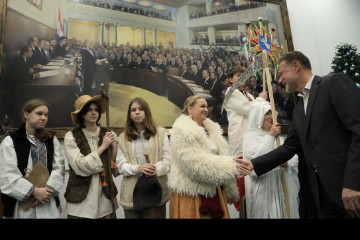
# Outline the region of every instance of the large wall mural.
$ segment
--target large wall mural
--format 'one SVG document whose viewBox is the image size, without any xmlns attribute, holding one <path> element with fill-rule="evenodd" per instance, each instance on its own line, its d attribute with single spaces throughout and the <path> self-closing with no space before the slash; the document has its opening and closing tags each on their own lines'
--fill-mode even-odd
<svg viewBox="0 0 360 240">
<path fill-rule="evenodd" d="M 1 83 L 0 88 L 0 119 L 6 115 L 10 116 L 11 127 L 16 127 L 22 122 L 20 111 L 23 103 L 29 99 L 37 97 L 48 101 L 50 105 L 49 127 L 67 130 L 73 126 L 70 116 L 75 99 L 82 94 L 83 86 L 81 75 L 82 67 L 77 54 L 85 39 L 75 39 L 71 34 L 77 34 L 84 37 L 89 34 L 83 26 L 89 25 L 89 29 L 96 34 L 91 35 L 91 39 L 98 39 L 99 43 L 93 42 L 96 47 L 95 55 L 102 59 L 107 58 L 102 66 L 96 66 L 97 70 L 91 94 L 100 94 L 100 84 L 105 84 L 105 90 L 110 97 L 111 126 L 118 129 L 124 127 L 128 101 L 133 97 L 141 96 L 149 100 L 155 119 L 159 125 L 170 127 L 182 109 L 182 105 L 187 96 L 195 94 L 204 94 L 210 103 L 217 101 L 210 94 L 202 91 L 198 85 L 181 77 L 182 73 L 178 66 L 168 65 L 165 72 L 156 64 L 157 59 L 166 58 L 170 61 L 172 57 L 176 58 L 180 55 L 189 57 L 185 61 L 192 64 L 189 56 L 198 55 L 199 59 L 203 56 L 202 52 L 212 52 L 221 51 L 232 54 L 245 53 L 242 44 L 243 39 L 246 35 L 245 18 L 249 19 L 253 10 L 247 10 L 241 15 L 241 11 L 206 16 L 205 18 L 195 18 L 189 17 L 186 21 L 186 25 L 177 23 L 176 14 L 172 11 L 171 20 L 167 14 L 154 20 L 152 15 L 134 16 L 142 21 L 135 26 L 126 26 L 122 17 L 134 18 L 133 14 L 125 13 L 117 9 L 98 8 L 90 6 L 83 1 L 69 2 L 69 9 L 79 9 L 79 13 L 63 14 L 69 18 L 60 17 L 62 25 L 66 21 L 66 29 L 70 56 L 48 62 L 44 68 L 37 70 L 31 81 L 18 83 L 16 78 L 12 77 L 17 68 L 13 64 L 15 59 L 20 53 L 21 47 L 27 45 L 30 37 L 35 36 L 40 40 L 49 40 L 55 38 L 56 28 L 32 19 L 10 8 L 6 8 L 7 1 L 1 1 L 0 44 Z M 287 9 L 285 0 L 277 1 L 251 1 L 267 3 L 265 7 L 256 9 L 253 15 L 265 13 L 265 24 L 277 27 L 279 32 L 277 36 L 283 51 L 293 50 L 293 46 Z M 146 69 L 129 67 L 128 63 L 135 64 L 138 56 L 145 51 L 150 51 L 154 67 Z M 121 44 L 121 48 L 113 42 L 121 42 L 122 32 L 117 29 L 133 28 L 137 43 L 146 43 L 147 47 L 143 47 L 139 44 L 133 46 L 130 42 Z M 125 50 L 131 50 L 133 59 L 127 63 L 123 62 L 123 56 L 118 56 L 117 61 L 113 61 L 112 52 L 125 54 Z M 225 44 L 219 44 L 219 38 L 227 35 L 231 38 L 238 39 L 238 46 L 232 42 Z M 229 16 L 245 16 L 242 22 L 220 23 Z M 211 39 L 208 43 L 193 41 L 195 36 L 207 36 Z M 107 22 L 92 18 L 92 13 L 97 11 L 104 16 Z M 183 27 L 181 33 L 186 33 L 187 43 L 176 41 L 183 38 L 176 27 Z M 44 11 L 44 6 L 47 2 L 43 0 L 39 11 Z M 189 6 L 188 12 L 195 11 L 197 6 Z M 53 8 L 54 16 L 58 16 L 59 8 Z M 209 22 L 219 23 L 212 26 L 208 26 Z M 88 13 L 88 20 L 84 16 L 83 11 Z M 255 22 L 261 16 L 249 20 Z M 166 39 L 166 32 L 172 35 Z M 138 15 L 142 10 L 137 8 Z M 127 39 L 131 39 L 126 32 Z M 73 16 L 82 16 L 77 19 Z M 171 29 L 167 26 L 176 26 Z M 155 41 L 162 38 L 161 42 Z M 158 24 L 158 28 L 153 27 Z M 219 28 L 224 25 L 224 29 Z M 79 26 L 78 30 L 74 29 Z"/>
</svg>

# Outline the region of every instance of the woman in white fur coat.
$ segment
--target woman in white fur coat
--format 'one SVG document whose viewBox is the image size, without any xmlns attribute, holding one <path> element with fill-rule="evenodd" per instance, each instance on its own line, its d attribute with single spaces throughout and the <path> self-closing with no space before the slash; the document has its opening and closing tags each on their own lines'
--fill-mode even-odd
<svg viewBox="0 0 360 240">
<path fill-rule="evenodd" d="M 236 176 L 239 175 L 238 165 L 233 157 L 228 155 L 228 145 L 222 134 L 222 129 L 218 124 L 207 118 L 208 114 L 208 106 L 206 101 L 202 96 L 196 95 L 188 98 L 185 102 L 182 114 L 178 117 L 173 126 L 170 142 L 171 154 L 171 170 L 169 174 L 168 184 L 171 191 L 170 200 L 170 218 L 229 218 L 229 213 L 227 203 L 238 201 L 239 195 L 236 184 Z"/>
</svg>

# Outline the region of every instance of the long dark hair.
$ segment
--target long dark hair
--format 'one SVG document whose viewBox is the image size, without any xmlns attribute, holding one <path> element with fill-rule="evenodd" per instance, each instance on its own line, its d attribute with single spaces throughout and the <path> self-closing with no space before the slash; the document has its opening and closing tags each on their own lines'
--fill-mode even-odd
<svg viewBox="0 0 360 240">
<path fill-rule="evenodd" d="M 49 110 L 49 108 L 48 104 L 44 101 L 40 99 L 30 99 L 32 100 L 28 100 L 23 106 L 22 110 L 22 114 L 26 113 L 24 112 L 30 113 L 35 109 L 38 107 L 42 106 L 46 106 Z M 40 129 L 36 129 L 34 135 L 36 138 L 42 142 L 44 142 L 55 135 L 56 132 L 48 129 L 46 128 L 42 128 Z M 23 117 L 24 122 L 26 121 L 25 117 Z"/>
<path fill-rule="evenodd" d="M 148 140 L 151 136 L 155 136 L 157 132 L 157 126 L 155 122 L 152 117 L 152 114 L 150 108 L 148 104 L 143 98 L 137 97 L 130 101 L 128 108 L 126 124 L 124 132 L 125 132 L 126 138 L 129 141 L 136 140 L 139 133 L 133 121 L 130 116 L 131 114 L 131 108 L 132 104 L 136 102 L 140 105 L 143 110 L 145 114 L 145 118 L 143 123 L 144 125 L 145 130 L 144 134 L 144 138 Z"/>
<path fill-rule="evenodd" d="M 95 104 L 98 110 L 99 116 L 96 122 L 97 126 L 101 125 L 99 123 L 99 122 L 101 118 L 101 114 L 102 110 L 101 108 L 101 104 L 96 101 L 91 101 L 84 105 L 84 106 L 81 110 L 77 115 L 76 118 L 77 118 L 77 122 L 80 127 L 84 128 L 86 127 L 85 124 L 84 117 L 83 117 L 89 110 L 91 104 Z"/>
</svg>

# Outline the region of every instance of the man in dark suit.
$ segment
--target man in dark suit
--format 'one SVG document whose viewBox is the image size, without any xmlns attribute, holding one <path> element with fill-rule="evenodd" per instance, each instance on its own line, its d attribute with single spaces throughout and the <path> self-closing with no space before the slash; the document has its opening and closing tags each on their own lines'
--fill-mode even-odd
<svg viewBox="0 0 360 240">
<path fill-rule="evenodd" d="M 32 67 L 32 63 L 28 60 L 32 58 L 33 52 L 32 47 L 28 46 L 23 46 L 20 50 L 20 55 L 15 58 L 14 59 L 8 70 L 9 72 L 9 77 L 8 81 L 13 83 L 20 84 L 26 83 L 32 80 L 33 78 L 34 70 Z M 14 91 L 14 89 L 11 89 L 12 94 Z"/>
<path fill-rule="evenodd" d="M 67 49 L 66 50 L 66 46 L 67 38 L 65 37 L 60 37 L 59 42 L 56 46 L 55 48 L 54 55 L 56 59 L 63 59 L 65 57 Z"/>
<path fill-rule="evenodd" d="M 92 87 L 94 80 L 95 73 L 96 69 L 96 65 L 102 65 L 102 61 L 96 60 L 95 56 L 92 50 L 91 49 L 91 44 L 90 40 L 85 40 L 84 43 L 85 47 L 79 51 L 82 57 L 82 61 L 83 65 L 82 67 L 83 71 L 83 82 L 84 80 L 83 87 L 83 94 L 90 95 L 94 95 L 93 90 L 92 92 Z"/>
<path fill-rule="evenodd" d="M 50 40 L 50 46 L 49 50 L 51 57 L 51 59 L 54 59 L 55 57 L 55 50 L 57 43 L 57 41 L 53 38 L 51 39 Z"/>
<path fill-rule="evenodd" d="M 303 168 L 300 178 L 307 178 L 308 184 L 303 188 L 312 190 L 312 199 L 305 199 L 316 206 L 318 218 L 331 218 L 360 217 L 360 109 L 358 105 L 360 101 L 360 91 L 351 79 L 343 74 L 332 74 L 322 77 L 317 76 L 312 74 L 310 60 L 300 52 L 296 51 L 286 54 L 281 58 L 278 71 L 280 82 L 284 84 L 288 92 L 299 91 L 303 97 L 295 108 L 293 114 L 293 121 L 284 144 L 271 152 L 251 160 L 238 160 L 242 165 L 241 169 L 245 175 L 253 168 L 258 176 L 289 160 L 294 154 L 299 153 L 304 156 L 299 163 Z"/>
<path fill-rule="evenodd" d="M 180 77 L 184 78 L 182 79 L 190 80 L 192 79 L 192 75 L 190 71 L 189 70 L 188 65 L 187 63 L 183 63 L 182 68 L 182 72 L 180 76 Z"/>
<path fill-rule="evenodd" d="M 5 97 L 4 110 L 6 114 L 10 116 L 11 120 L 13 118 L 13 114 L 15 114 L 14 109 L 14 94 L 16 90 L 16 84 L 26 84 L 33 80 L 33 75 L 35 72 L 32 62 L 30 60 L 33 54 L 33 51 L 31 46 L 26 45 L 26 46 L 21 47 L 20 51 L 20 55 L 16 56 L 12 61 L 10 65 L 6 68 L 4 76 L 5 81 L 2 87 L 5 93 Z"/>
<path fill-rule="evenodd" d="M 210 78 L 210 74 L 209 70 L 203 70 L 202 75 L 202 76 L 204 80 L 202 87 L 205 89 L 203 90 L 209 90 L 210 92 L 213 85 L 214 81 L 215 80 Z"/>
</svg>

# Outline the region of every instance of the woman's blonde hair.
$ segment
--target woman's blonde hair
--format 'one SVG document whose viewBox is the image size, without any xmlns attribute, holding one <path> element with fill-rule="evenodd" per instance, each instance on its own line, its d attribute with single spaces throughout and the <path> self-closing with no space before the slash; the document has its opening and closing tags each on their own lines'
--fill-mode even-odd
<svg viewBox="0 0 360 240">
<path fill-rule="evenodd" d="M 194 106 L 196 102 L 198 99 L 202 99 L 206 100 L 203 96 L 197 95 L 191 95 L 193 96 L 189 96 L 185 101 L 184 106 L 182 112 L 184 114 L 188 115 L 188 107 Z"/>
</svg>

